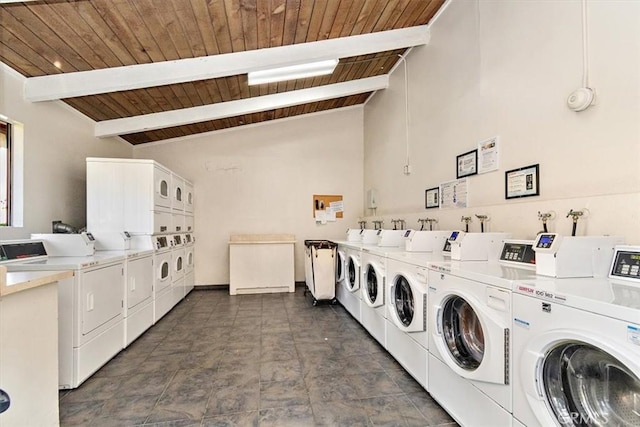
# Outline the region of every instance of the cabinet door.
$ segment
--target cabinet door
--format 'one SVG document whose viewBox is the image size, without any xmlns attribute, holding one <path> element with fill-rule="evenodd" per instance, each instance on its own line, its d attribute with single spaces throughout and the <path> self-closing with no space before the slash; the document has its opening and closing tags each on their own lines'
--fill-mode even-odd
<svg viewBox="0 0 640 427">
<path fill-rule="evenodd" d="M 127 293 L 126 297 L 127 303 L 127 308 L 129 309 L 146 300 L 152 296 L 153 274 L 153 270 L 152 255 L 145 257 L 128 261 L 127 270 Z"/>
<path fill-rule="evenodd" d="M 123 310 L 124 279 L 123 272 L 124 268 L 123 263 L 101 268 L 81 273 L 81 278 L 82 330 L 82 334 L 86 335 L 112 319 L 122 316 Z"/>
</svg>

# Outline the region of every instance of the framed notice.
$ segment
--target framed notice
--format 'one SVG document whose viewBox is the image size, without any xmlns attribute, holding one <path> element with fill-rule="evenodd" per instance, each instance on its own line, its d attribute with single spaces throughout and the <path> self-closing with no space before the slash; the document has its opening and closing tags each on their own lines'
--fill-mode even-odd
<svg viewBox="0 0 640 427">
<path fill-rule="evenodd" d="M 539 187 L 539 164 L 533 165 L 511 170 L 505 172 L 505 198 L 508 199 L 533 196 L 537 196 L 540 194 Z"/>
<path fill-rule="evenodd" d="M 477 162 L 477 149 L 457 156 L 456 161 L 457 168 L 456 173 L 456 178 L 459 179 L 468 176 L 474 175 L 478 173 Z"/>
<path fill-rule="evenodd" d="M 439 207 L 440 203 L 438 202 L 440 201 L 439 196 L 439 187 L 434 187 L 436 188 L 427 189 L 425 192 L 425 207 L 426 209 Z"/>
<path fill-rule="evenodd" d="M 498 153 L 499 141 L 499 137 L 495 136 L 478 144 L 478 173 L 481 174 L 493 171 L 498 170 L 499 166 L 499 158 Z"/>
</svg>

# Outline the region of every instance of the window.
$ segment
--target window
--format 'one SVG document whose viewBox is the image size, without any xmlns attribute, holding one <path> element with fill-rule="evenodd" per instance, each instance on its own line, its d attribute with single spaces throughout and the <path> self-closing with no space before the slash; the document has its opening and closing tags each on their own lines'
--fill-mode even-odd
<svg viewBox="0 0 640 427">
<path fill-rule="evenodd" d="M 24 125 L 5 116 L 0 113 L 0 227 L 23 227 L 24 199 L 23 195 L 24 189 L 23 174 L 24 154 Z"/>
<path fill-rule="evenodd" d="M 5 226 L 10 225 L 11 211 L 11 203 L 12 151 L 12 128 L 11 124 L 5 121 L 0 121 L 0 226 Z"/>
</svg>

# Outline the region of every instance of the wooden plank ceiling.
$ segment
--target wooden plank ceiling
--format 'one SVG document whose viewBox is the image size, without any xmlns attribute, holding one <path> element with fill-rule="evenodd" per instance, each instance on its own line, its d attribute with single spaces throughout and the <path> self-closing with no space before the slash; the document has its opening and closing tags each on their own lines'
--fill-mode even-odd
<svg viewBox="0 0 640 427">
<path fill-rule="evenodd" d="M 32 77 L 152 63 L 263 49 L 425 25 L 443 5 L 444 0 L 47 0 L 1 4 L 0 9 L 0 60 L 26 77 Z M 63 101 L 97 122 L 219 103 L 360 79 L 389 73 L 405 49 L 398 49 L 342 59 L 332 75 L 248 87 L 246 74 L 160 86 L 68 98 Z M 364 103 L 370 92 L 340 98 L 187 125 L 120 135 L 131 144 L 140 144 Z"/>
</svg>

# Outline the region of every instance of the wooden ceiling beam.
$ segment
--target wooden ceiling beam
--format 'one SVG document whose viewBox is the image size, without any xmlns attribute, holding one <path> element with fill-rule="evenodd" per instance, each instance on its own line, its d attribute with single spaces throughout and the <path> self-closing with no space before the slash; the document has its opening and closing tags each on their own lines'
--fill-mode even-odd
<svg viewBox="0 0 640 427">
<path fill-rule="evenodd" d="M 214 104 L 131 117 L 98 122 L 95 126 L 95 137 L 108 137 L 129 134 L 226 118 L 300 105 L 359 94 L 388 88 L 389 80 L 388 74 L 379 76 L 310 88 Z"/>
<path fill-rule="evenodd" d="M 33 102 L 53 100 L 181 83 L 244 74 L 248 72 L 328 59 L 357 56 L 427 44 L 429 40 L 429 30 L 427 25 L 419 26 L 359 35 L 277 47 L 191 58 L 94 70 L 26 78 L 24 89 L 25 99 Z"/>
</svg>

